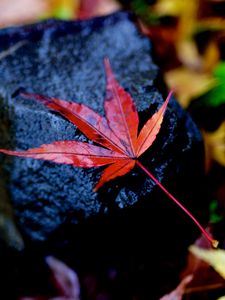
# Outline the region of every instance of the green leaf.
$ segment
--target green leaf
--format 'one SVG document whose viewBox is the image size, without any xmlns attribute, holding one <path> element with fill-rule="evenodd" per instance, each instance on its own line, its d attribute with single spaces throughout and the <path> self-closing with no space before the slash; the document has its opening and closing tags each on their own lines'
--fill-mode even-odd
<svg viewBox="0 0 225 300">
<path fill-rule="evenodd" d="M 221 79 L 225 81 L 225 62 L 222 62 L 215 67 L 217 68 L 215 68 L 213 73 L 216 78 Z"/>
<path fill-rule="evenodd" d="M 214 77 L 217 83 L 215 87 L 214 87 L 208 92 L 201 97 L 200 96 L 200 101 L 203 106 L 206 106 L 217 107 L 223 104 L 225 104 L 225 62 L 223 61 L 217 65 L 213 72 Z"/>
<path fill-rule="evenodd" d="M 65 20 L 69 20 L 73 18 L 74 14 L 74 13 L 70 8 L 65 6 L 60 6 L 62 7 L 58 7 L 54 12 L 54 17 Z"/>
<path fill-rule="evenodd" d="M 144 0 L 135 0 L 131 1 L 131 9 L 148 25 L 152 25 L 152 26 L 161 24 L 160 23 L 160 17 L 152 11 L 149 4 Z"/>
<path fill-rule="evenodd" d="M 218 204 L 217 200 L 213 199 L 215 200 L 212 200 L 209 207 L 210 215 L 210 222 L 215 223 L 216 223 L 220 222 L 223 218 L 222 216 L 217 213 L 218 209 Z"/>
</svg>

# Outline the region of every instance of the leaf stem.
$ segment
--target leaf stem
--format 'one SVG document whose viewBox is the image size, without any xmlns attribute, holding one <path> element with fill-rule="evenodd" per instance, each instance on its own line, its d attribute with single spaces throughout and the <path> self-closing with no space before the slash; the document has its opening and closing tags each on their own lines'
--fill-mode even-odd
<svg viewBox="0 0 225 300">
<path fill-rule="evenodd" d="M 207 239 L 208 239 L 211 244 L 214 248 L 217 248 L 218 244 L 218 241 L 213 239 L 206 231 L 201 225 L 195 218 L 180 202 L 165 188 L 164 187 L 149 171 L 137 160 L 136 161 L 137 165 L 156 183 L 176 204 L 190 217 L 199 228 Z"/>
</svg>

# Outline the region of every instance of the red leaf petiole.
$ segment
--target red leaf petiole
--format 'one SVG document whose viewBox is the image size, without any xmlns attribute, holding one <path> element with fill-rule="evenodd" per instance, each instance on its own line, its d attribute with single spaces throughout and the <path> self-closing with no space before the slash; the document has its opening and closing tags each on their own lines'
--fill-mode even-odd
<svg viewBox="0 0 225 300">
<path fill-rule="evenodd" d="M 213 248 L 217 248 L 219 242 L 211 237 L 201 225 L 196 219 L 181 203 L 165 188 L 150 172 L 137 160 L 136 159 L 136 164 L 155 182 L 173 201 L 190 217 L 199 228 L 207 239 L 211 244 Z"/>
</svg>

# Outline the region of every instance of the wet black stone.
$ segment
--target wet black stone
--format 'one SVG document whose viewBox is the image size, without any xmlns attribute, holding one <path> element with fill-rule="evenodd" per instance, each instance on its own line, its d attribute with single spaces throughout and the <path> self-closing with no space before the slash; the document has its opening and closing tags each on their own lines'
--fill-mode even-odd
<svg viewBox="0 0 225 300">
<path fill-rule="evenodd" d="M 178 266 L 183 262 L 181 258 L 187 247 L 200 232 L 186 215 L 137 167 L 125 176 L 108 183 L 97 193 L 93 193 L 93 188 L 98 181 L 102 168 L 91 169 L 87 170 L 38 160 L 0 156 L 4 169 L 4 177 L 5 187 L 10 197 L 17 223 L 24 239 L 27 251 L 38 256 L 52 253 L 66 260 L 79 270 L 96 269 L 100 266 L 104 271 L 114 266 L 120 270 L 129 270 L 129 276 L 125 278 L 133 293 L 142 294 L 142 299 L 150 298 L 146 291 L 151 275 L 150 270 L 155 270 L 151 299 L 164 291 L 163 285 L 167 282 L 169 286 L 176 281 Z M 138 108 L 141 126 L 159 108 L 166 96 L 161 94 L 161 88 L 157 89 L 155 84 L 158 71 L 151 58 L 151 45 L 148 39 L 142 35 L 136 27 L 134 17 L 124 12 L 120 12 L 109 16 L 80 22 L 65 22 L 51 20 L 34 25 L 7 29 L 0 31 L 0 72 L 1 76 L 0 95 L 1 122 L 0 127 L 0 146 L 20 150 L 59 140 L 87 140 L 72 124 L 56 113 L 50 111 L 35 101 L 23 99 L 20 95 L 21 90 L 84 103 L 102 115 L 105 85 L 105 77 L 103 63 L 104 57 L 109 57 L 116 77 L 120 83 L 132 96 Z M 172 99 L 166 112 L 161 131 L 153 145 L 139 160 L 188 208 L 203 222 L 207 220 L 207 202 L 203 187 L 203 144 L 199 131 L 187 113 Z M 35 261 L 29 272 L 35 277 Z M 168 261 L 173 261 L 172 265 L 168 266 Z M 160 269 L 159 276 L 155 274 Z"/>
</svg>

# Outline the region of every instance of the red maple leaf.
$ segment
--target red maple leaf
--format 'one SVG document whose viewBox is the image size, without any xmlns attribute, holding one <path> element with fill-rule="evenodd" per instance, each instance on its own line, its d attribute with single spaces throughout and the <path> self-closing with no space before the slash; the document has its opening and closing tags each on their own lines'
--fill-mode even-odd
<svg viewBox="0 0 225 300">
<path fill-rule="evenodd" d="M 79 128 L 82 133 L 88 138 L 101 146 L 91 144 L 77 141 L 57 141 L 50 144 L 44 144 L 37 148 L 30 149 L 26 151 L 16 151 L 0 149 L 0 152 L 10 155 L 42 159 L 64 164 L 71 164 L 76 167 L 91 168 L 105 165 L 109 165 L 103 172 L 99 181 L 95 188 L 95 192 L 105 183 L 119 176 L 125 175 L 137 164 L 163 191 L 187 213 L 197 225 L 212 244 L 213 240 L 200 224 L 183 205 L 169 193 L 162 185 L 141 163 L 138 159 L 152 144 L 156 138 L 161 126 L 166 108 L 172 93 L 171 91 L 166 100 L 161 107 L 146 123 L 138 134 L 139 117 L 134 103 L 130 95 L 119 85 L 114 76 L 108 59 L 104 60 L 105 65 L 107 82 L 106 87 L 106 94 L 104 104 L 105 113 L 106 117 L 104 118 L 91 109 L 84 105 L 72 102 L 63 101 L 59 99 L 35 94 L 23 93 L 24 97 L 34 99 L 42 103 L 49 108 L 58 112 Z"/>
</svg>

